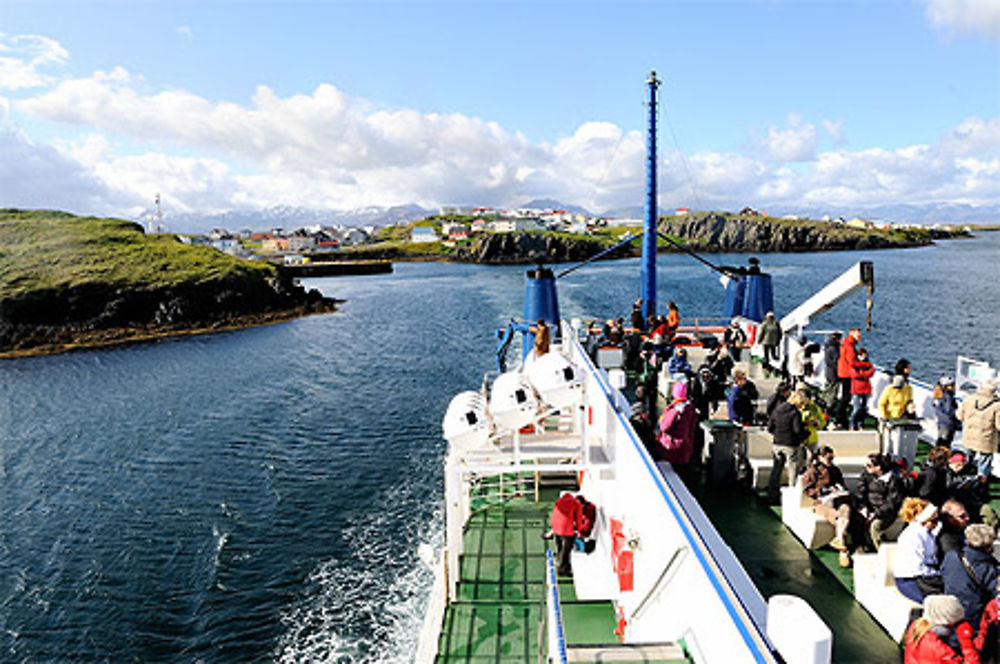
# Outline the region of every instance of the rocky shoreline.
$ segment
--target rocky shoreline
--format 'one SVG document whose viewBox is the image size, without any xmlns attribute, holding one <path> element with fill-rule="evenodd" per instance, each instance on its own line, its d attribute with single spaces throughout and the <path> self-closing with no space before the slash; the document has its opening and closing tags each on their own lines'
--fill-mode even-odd
<svg viewBox="0 0 1000 664">
<path fill-rule="evenodd" d="M 177 336 L 213 333 L 282 322 L 303 316 L 336 311 L 337 300 L 325 297 L 316 290 L 306 290 L 285 276 L 265 281 L 231 280 L 152 290 L 130 290 L 97 283 L 54 292 L 34 291 L 27 297 L 0 299 L 0 357 L 19 357 L 125 344 Z"/>
</svg>

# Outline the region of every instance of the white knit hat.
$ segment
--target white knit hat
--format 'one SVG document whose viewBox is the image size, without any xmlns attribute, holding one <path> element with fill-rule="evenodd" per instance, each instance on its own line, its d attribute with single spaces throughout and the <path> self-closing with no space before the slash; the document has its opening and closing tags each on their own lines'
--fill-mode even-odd
<svg viewBox="0 0 1000 664">
<path fill-rule="evenodd" d="M 948 626 L 960 622 L 965 616 L 964 610 L 959 600 L 954 595 L 929 595 L 924 598 L 923 607 L 923 617 L 934 625 Z"/>
</svg>

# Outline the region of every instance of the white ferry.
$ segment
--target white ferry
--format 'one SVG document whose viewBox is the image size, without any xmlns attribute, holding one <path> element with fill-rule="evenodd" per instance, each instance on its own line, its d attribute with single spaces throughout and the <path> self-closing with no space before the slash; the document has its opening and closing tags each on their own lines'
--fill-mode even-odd
<svg viewBox="0 0 1000 664">
<path fill-rule="evenodd" d="M 500 346 L 505 350 L 514 331 L 524 332 L 523 348 L 531 350 L 534 320 L 546 320 L 552 327 L 552 350 L 539 357 L 524 351 L 521 366 L 485 375 L 481 388 L 456 395 L 443 420 L 449 447 L 444 469 L 446 533 L 443 551 L 423 553 L 437 573 L 416 658 L 419 664 L 434 662 L 660 662 L 757 663 L 899 662 L 899 641 L 917 606 L 898 593 L 892 581 L 892 544 L 883 545 L 877 553 L 856 555 L 852 569 L 838 568 L 835 552 L 823 548 L 832 538 L 832 527 L 803 506 L 794 486 L 783 490 L 781 509 L 775 510 L 730 480 L 738 458 L 750 465 L 754 487 L 766 485 L 771 462 L 769 433 L 750 427 L 727 433 L 707 424 L 703 458 L 708 481 L 685 482 L 668 462 L 654 462 L 630 422 L 629 384 L 618 353 L 602 353 L 596 363 L 584 348 L 587 331 L 582 321 L 560 321 L 553 272 L 543 268 L 529 271 L 523 323 L 512 324 Z M 920 426 L 883 436 L 876 431 L 821 431 L 821 443 L 833 446 L 846 476 L 856 476 L 869 452 L 889 449 L 912 464 L 920 443 L 936 439 L 930 384 L 912 380 Z M 562 490 L 585 496 L 596 508 L 593 550 L 572 552 L 572 578 L 556 576 L 553 541 L 545 538 L 553 505 Z M 873 266 L 860 262 L 780 320 L 786 333 L 806 329 L 813 317 L 860 289 L 873 289 Z M 727 285 L 727 305 L 751 336 L 770 303 L 770 277 L 750 269 Z M 655 307 L 655 168 L 650 168 L 640 293 L 646 307 Z M 988 365 L 960 357 L 957 369 L 959 385 L 968 391 L 996 372 Z M 649 77 L 650 165 L 655 165 L 656 74 Z M 764 377 L 756 360 L 744 365 L 765 395 L 777 380 Z M 680 332 L 692 339 L 721 335 L 718 328 L 682 327 Z M 888 378 L 881 372 L 872 385 L 877 396 Z M 662 376 L 661 393 L 669 393 L 669 377 Z M 782 349 L 788 355 L 797 349 L 793 340 Z"/>
</svg>

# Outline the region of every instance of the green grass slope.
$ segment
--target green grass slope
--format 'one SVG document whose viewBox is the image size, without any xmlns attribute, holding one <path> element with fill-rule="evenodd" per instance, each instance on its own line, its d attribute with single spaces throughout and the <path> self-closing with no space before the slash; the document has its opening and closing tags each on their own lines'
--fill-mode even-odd
<svg viewBox="0 0 1000 664">
<path fill-rule="evenodd" d="M 137 223 L 115 219 L 80 217 L 61 212 L 2 209 L 0 213 L 0 295 L 5 299 L 40 290 L 58 290 L 96 283 L 144 290 L 244 277 L 268 278 L 276 276 L 276 267 L 237 259 L 210 248 L 185 245 L 171 235 L 146 235 Z"/>
</svg>

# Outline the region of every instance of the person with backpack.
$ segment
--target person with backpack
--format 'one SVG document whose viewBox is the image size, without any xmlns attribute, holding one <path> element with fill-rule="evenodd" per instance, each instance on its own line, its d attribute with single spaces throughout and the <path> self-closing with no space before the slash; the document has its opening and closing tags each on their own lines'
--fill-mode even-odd
<svg viewBox="0 0 1000 664">
<path fill-rule="evenodd" d="M 993 557 L 994 529 L 986 524 L 972 524 L 965 528 L 965 548 L 950 550 L 944 556 L 941 568 L 945 593 L 957 597 L 964 609 L 966 618 L 975 630 L 980 624 L 981 617 L 988 602 L 996 596 L 1000 579 L 1000 563 Z"/>
</svg>

